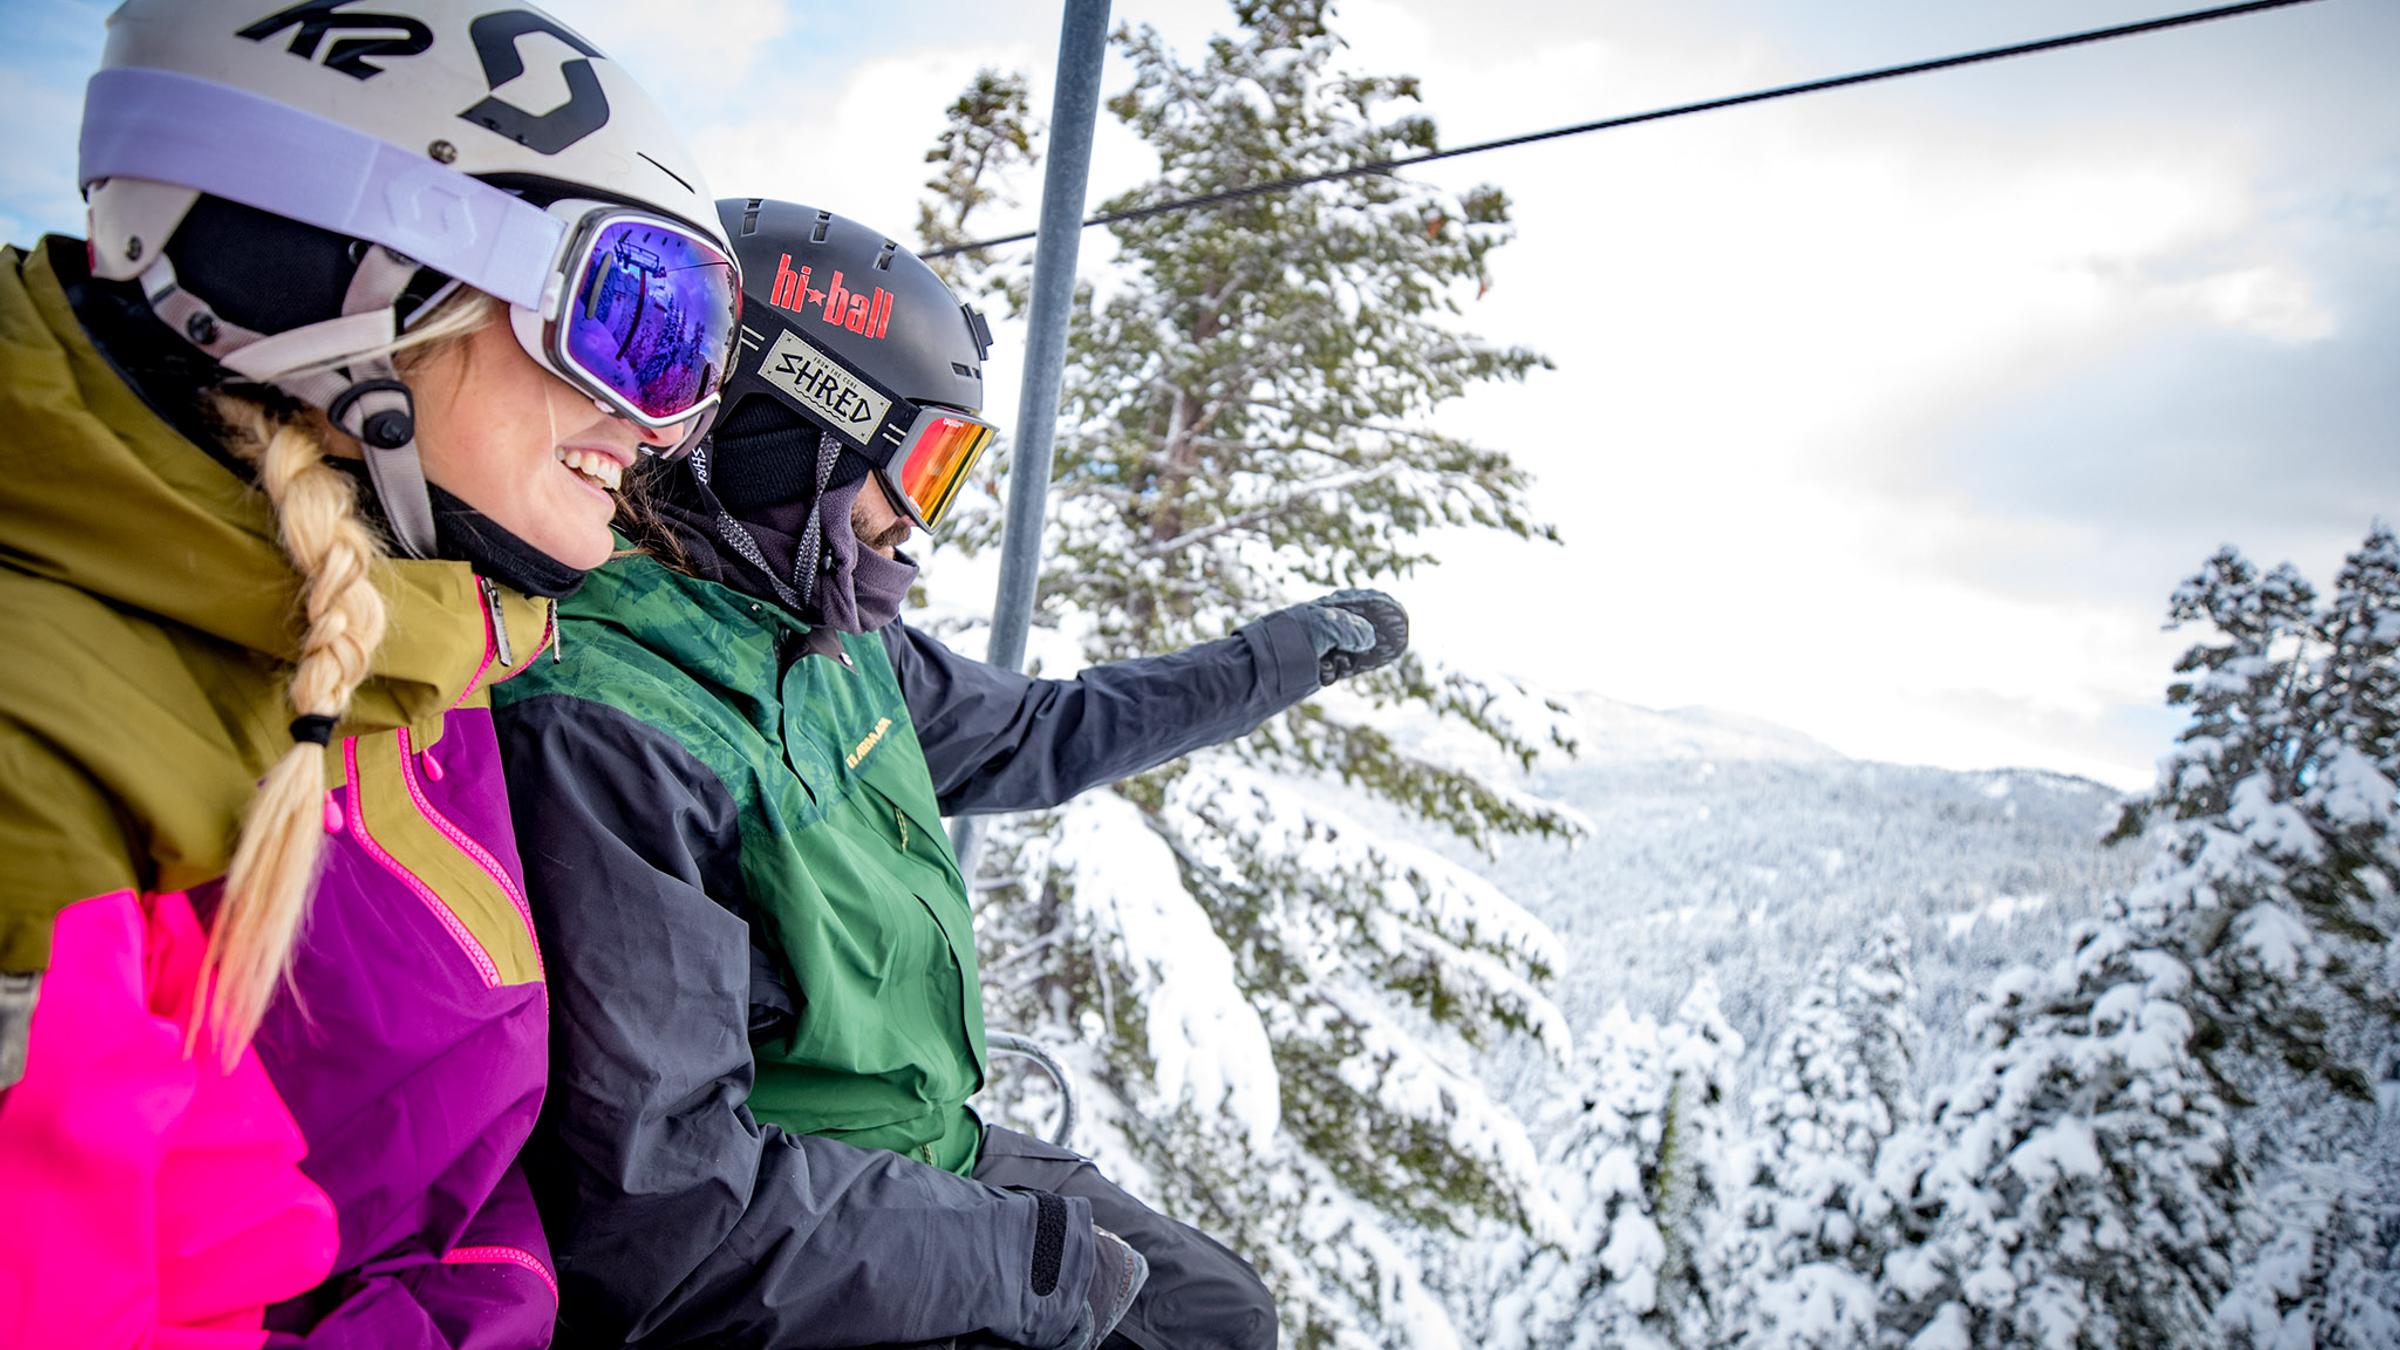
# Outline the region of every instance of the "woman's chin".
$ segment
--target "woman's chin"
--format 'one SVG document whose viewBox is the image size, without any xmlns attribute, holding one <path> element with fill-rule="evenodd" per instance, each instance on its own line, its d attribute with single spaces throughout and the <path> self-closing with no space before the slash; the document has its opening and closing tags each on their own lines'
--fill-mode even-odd
<svg viewBox="0 0 2400 1350">
<path fill-rule="evenodd" d="M 607 525 L 604 521 L 596 531 L 577 531 L 573 540 L 551 553 L 552 558 L 564 565 L 584 572 L 596 569 L 608 560 L 614 549 L 614 539 Z"/>
<path fill-rule="evenodd" d="M 613 502 L 606 503 L 598 510 L 590 503 L 578 502 L 574 511 L 554 514 L 536 530 L 518 534 L 523 541 L 561 565 L 583 571 L 593 570 L 608 560 L 615 548 L 610 526 L 613 519 Z"/>
</svg>

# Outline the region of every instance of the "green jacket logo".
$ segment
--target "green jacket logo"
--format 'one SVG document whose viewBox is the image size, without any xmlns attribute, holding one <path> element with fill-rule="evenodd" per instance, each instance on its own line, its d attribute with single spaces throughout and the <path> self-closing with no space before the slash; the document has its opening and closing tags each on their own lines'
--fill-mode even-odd
<svg viewBox="0 0 2400 1350">
<path fill-rule="evenodd" d="M 846 757 L 846 766 L 853 770 L 872 752 L 892 725 L 892 720 L 887 716 L 879 719 L 874 729 L 851 750 Z"/>
</svg>

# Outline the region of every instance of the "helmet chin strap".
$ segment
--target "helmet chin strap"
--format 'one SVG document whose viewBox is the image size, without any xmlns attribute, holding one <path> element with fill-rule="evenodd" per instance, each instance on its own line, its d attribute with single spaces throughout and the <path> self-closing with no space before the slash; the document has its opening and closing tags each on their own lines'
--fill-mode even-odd
<svg viewBox="0 0 2400 1350">
<path fill-rule="evenodd" d="M 336 426 L 359 442 L 372 483 L 398 545 L 410 558 L 429 559 L 436 556 L 437 536 L 427 483 L 415 439 L 413 395 L 387 358 L 377 358 L 316 379 L 346 380 L 354 373 L 362 375 L 333 397 L 326 411 Z"/>
<path fill-rule="evenodd" d="M 823 555 L 826 546 L 820 508 L 839 453 L 838 447 L 829 433 L 819 433 L 815 471 L 815 492 L 796 556 L 795 567 L 798 574 L 794 578 L 804 602 L 813 602 L 826 565 Z"/>
<path fill-rule="evenodd" d="M 714 523 L 721 539 L 764 575 L 779 601 L 788 609 L 799 612 L 806 602 L 781 578 L 767 561 L 754 535 L 718 503 Z M 711 466 L 711 446 L 702 444 L 694 447 L 688 459 L 688 468 L 710 502 L 717 501 L 710 486 Z"/>
<path fill-rule="evenodd" d="M 163 248 L 138 279 L 153 312 L 174 331 L 241 378 L 270 386 L 325 413 L 335 427 L 357 442 L 396 543 L 409 558 L 428 559 L 437 556 L 434 517 L 418 448 L 413 395 L 388 353 L 400 327 L 396 303 L 418 268 L 412 260 L 379 246 L 367 249 L 347 289 L 342 316 L 267 336 L 228 321 L 180 285 Z"/>
</svg>

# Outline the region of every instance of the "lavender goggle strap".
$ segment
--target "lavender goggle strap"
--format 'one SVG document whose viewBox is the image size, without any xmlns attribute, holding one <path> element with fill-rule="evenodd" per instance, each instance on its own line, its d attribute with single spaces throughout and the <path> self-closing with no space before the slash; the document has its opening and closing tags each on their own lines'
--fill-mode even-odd
<svg viewBox="0 0 2400 1350">
<path fill-rule="evenodd" d="M 377 138 L 258 95 L 180 73 L 144 68 L 101 70 L 87 85 L 78 178 L 83 187 L 106 178 L 142 179 L 182 186 L 351 237 L 371 240 L 513 305 L 539 312 L 566 228 L 565 223 L 512 195 Z"/>
</svg>

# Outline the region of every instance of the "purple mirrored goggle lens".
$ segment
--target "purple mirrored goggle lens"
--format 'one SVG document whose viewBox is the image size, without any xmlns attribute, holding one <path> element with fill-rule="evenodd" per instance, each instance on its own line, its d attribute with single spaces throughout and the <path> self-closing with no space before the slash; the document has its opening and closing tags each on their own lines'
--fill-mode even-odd
<svg viewBox="0 0 2400 1350">
<path fill-rule="evenodd" d="M 716 396 L 726 372 L 738 318 L 739 285 L 731 261 L 711 245 L 655 221 L 622 217 L 602 224 L 586 253 L 583 271 L 561 317 L 558 340 L 562 357 L 641 419 L 660 426 L 692 415 Z"/>
</svg>

